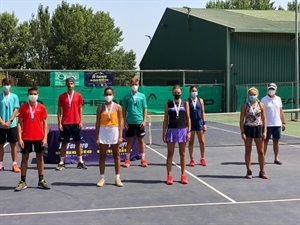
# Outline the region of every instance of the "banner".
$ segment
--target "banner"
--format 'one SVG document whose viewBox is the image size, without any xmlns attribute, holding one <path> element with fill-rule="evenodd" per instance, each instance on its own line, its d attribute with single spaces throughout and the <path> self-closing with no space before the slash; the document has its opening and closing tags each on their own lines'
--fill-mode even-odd
<svg viewBox="0 0 300 225">
<path fill-rule="evenodd" d="M 95 127 L 84 127 L 81 132 L 82 138 L 80 142 L 80 147 L 81 145 L 82 151 L 83 161 L 88 165 L 99 165 L 99 148 L 96 144 L 95 137 Z M 59 133 L 58 128 L 51 127 L 48 134 L 48 149 L 44 153 L 44 159 L 45 163 L 51 163 L 55 164 L 59 163 L 60 157 L 59 158 L 61 145 L 59 141 Z M 77 164 L 78 160 L 75 148 L 75 144 L 72 139 L 67 144 L 67 149 L 65 159 L 65 164 Z M 140 159 L 139 150 L 138 144 L 136 138 L 133 138 L 133 144 L 132 149 L 130 157 L 131 160 L 135 160 Z M 123 143 L 119 146 L 120 156 L 121 161 L 125 160 L 126 154 L 126 149 L 127 143 L 126 139 L 123 139 Z M 107 153 L 106 162 L 113 163 L 114 161 L 112 151 L 109 146 Z M 122 136 L 125 137 L 125 134 Z"/>
<path fill-rule="evenodd" d="M 296 94 L 296 90 L 295 86 L 291 85 L 281 85 L 283 86 L 278 86 L 277 89 L 276 95 L 277 95 L 281 98 L 283 106 L 283 109 L 292 109 L 296 108 L 296 97 L 295 99 Z M 237 97 L 237 106 L 236 111 L 239 112 L 242 106 L 242 104 L 246 103 L 248 101 L 247 97 L 247 93 L 248 89 L 252 86 L 248 86 L 236 85 Z M 262 99 L 263 97 L 267 95 L 267 86 L 263 85 L 265 86 L 260 86 L 254 87 L 258 89 L 259 93 L 258 99 Z M 300 96 L 300 92 L 299 90 L 299 94 Z"/>
<path fill-rule="evenodd" d="M 145 94 L 148 107 L 148 114 L 163 114 L 165 105 L 168 101 L 173 99 L 172 90 L 172 86 L 163 87 L 161 86 L 140 86 L 138 91 Z M 75 91 L 76 91 L 82 94 L 84 102 L 83 111 L 84 114 L 95 114 L 98 106 L 105 102 L 104 97 L 104 91 L 106 87 L 93 87 L 75 86 Z M 213 113 L 222 112 L 223 100 L 223 91 L 222 86 L 206 86 L 202 87 L 199 87 L 198 91 L 199 95 L 205 102 L 205 113 Z M 59 95 L 67 91 L 67 87 L 39 87 L 39 95 L 38 99 L 45 105 L 49 114 L 57 114 L 57 103 Z M 122 86 L 113 87 L 115 95 L 113 100 L 121 105 L 122 105 L 123 97 L 131 91 L 130 87 Z M 27 90 L 29 89 L 25 87 L 12 87 L 11 92 L 17 94 L 21 104 L 28 101 Z M 182 99 L 186 101 L 189 97 L 189 87 L 182 87 Z"/>
<path fill-rule="evenodd" d="M 50 86 L 58 87 L 65 86 L 66 86 L 65 80 L 70 77 L 73 77 L 75 81 L 75 86 L 80 86 L 82 85 L 82 81 L 81 80 L 83 76 L 84 72 L 80 71 L 52 71 L 54 72 L 50 72 Z"/>
<path fill-rule="evenodd" d="M 96 72 L 92 73 L 85 73 L 84 76 L 84 86 L 89 87 L 97 87 L 110 86 L 114 86 L 114 73 L 110 72 Z"/>
</svg>

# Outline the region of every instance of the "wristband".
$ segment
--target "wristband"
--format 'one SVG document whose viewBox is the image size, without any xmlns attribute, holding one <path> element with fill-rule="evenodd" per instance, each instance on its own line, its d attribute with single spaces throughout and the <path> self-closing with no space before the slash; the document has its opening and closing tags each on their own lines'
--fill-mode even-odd
<svg viewBox="0 0 300 225">
<path fill-rule="evenodd" d="M 284 123 L 281 124 L 286 125 L 285 121 Z"/>
<path fill-rule="evenodd" d="M 241 134 L 245 134 L 245 132 L 241 132 Z"/>
<path fill-rule="evenodd" d="M 203 121 L 203 125 L 206 125 L 206 121 Z"/>
</svg>

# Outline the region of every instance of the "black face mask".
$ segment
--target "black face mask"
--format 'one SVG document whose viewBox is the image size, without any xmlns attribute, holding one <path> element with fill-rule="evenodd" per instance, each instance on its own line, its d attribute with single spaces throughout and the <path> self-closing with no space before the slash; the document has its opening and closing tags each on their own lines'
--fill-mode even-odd
<svg viewBox="0 0 300 225">
<path fill-rule="evenodd" d="M 173 98 L 177 100 L 180 99 L 181 95 L 176 94 L 172 95 L 175 97 Z"/>
</svg>

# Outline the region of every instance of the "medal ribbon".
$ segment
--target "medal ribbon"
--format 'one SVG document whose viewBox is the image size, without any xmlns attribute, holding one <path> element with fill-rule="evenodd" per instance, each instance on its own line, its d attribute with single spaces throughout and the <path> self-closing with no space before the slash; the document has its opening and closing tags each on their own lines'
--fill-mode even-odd
<svg viewBox="0 0 300 225">
<path fill-rule="evenodd" d="M 106 104 L 105 105 L 106 112 L 108 115 L 109 120 L 110 118 L 114 104 L 114 102 L 112 102 L 111 105 L 111 107 L 109 111 L 108 112 L 108 108 Z"/>
<path fill-rule="evenodd" d="M 137 95 L 136 97 L 137 94 L 132 94 L 132 91 L 131 93 L 134 103 L 135 106 L 136 104 Z"/>
<path fill-rule="evenodd" d="M 251 102 L 248 103 L 249 105 L 253 115 L 255 116 L 256 114 L 253 109 L 250 103 Z M 254 108 L 256 108 L 258 104 L 257 101 Z"/>
<path fill-rule="evenodd" d="M 9 98 L 10 96 L 10 92 L 6 97 L 3 92 L 3 99 L 6 106 L 7 108 L 8 106 Z"/>
<path fill-rule="evenodd" d="M 176 116 L 179 117 L 179 113 L 181 104 L 181 98 L 179 101 L 178 108 L 177 106 L 175 102 L 174 100 L 173 102 L 176 113 Z"/>
<path fill-rule="evenodd" d="M 35 106 L 34 111 L 32 108 L 29 102 L 28 103 L 30 111 L 31 119 L 32 120 L 34 120 L 34 116 L 36 109 L 38 105 L 38 102 L 35 103 Z"/>
<path fill-rule="evenodd" d="M 196 110 L 197 99 L 196 97 L 194 101 L 192 98 L 192 102 L 194 109 L 195 112 Z"/>
<path fill-rule="evenodd" d="M 73 90 L 71 96 L 67 93 L 69 103 L 69 107 L 71 107 L 72 100 L 74 95 L 74 91 Z"/>
</svg>

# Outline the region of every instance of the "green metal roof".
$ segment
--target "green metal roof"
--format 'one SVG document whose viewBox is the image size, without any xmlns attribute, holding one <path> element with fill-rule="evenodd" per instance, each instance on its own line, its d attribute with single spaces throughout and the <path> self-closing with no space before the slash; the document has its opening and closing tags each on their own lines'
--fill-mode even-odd
<svg viewBox="0 0 300 225">
<path fill-rule="evenodd" d="M 271 33 L 295 33 L 295 13 L 290 11 L 272 10 L 237 10 L 215 9 L 209 9 L 191 8 L 189 15 L 195 17 L 230 28 L 235 32 L 248 32 Z M 187 14 L 187 8 L 169 8 L 172 10 Z"/>
</svg>

